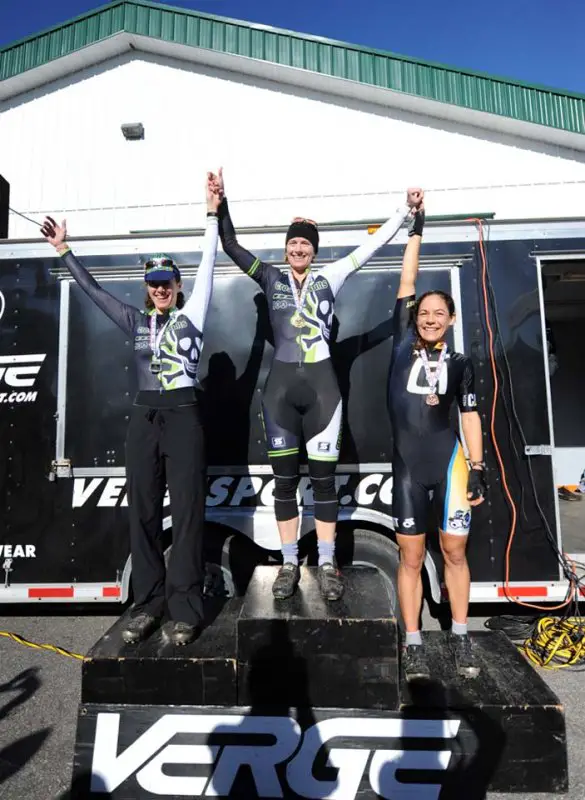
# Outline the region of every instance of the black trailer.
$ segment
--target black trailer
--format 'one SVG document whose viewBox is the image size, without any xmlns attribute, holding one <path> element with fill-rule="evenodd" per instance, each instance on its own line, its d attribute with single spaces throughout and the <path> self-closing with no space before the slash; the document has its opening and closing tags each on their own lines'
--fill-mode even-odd
<svg viewBox="0 0 585 800">
<path fill-rule="evenodd" d="M 131 593 L 124 460 L 125 429 L 134 391 L 131 342 L 82 293 L 44 241 L 0 242 L 0 601 L 125 602 Z M 557 551 L 584 552 L 585 542 L 565 542 L 553 465 L 555 450 L 546 327 L 544 276 L 585 274 L 585 221 L 483 222 L 483 244 L 478 223 L 467 221 L 430 221 L 424 236 L 419 289 L 440 288 L 453 294 L 459 313 L 450 345 L 472 356 L 476 368 L 478 401 L 485 432 L 489 500 L 474 512 L 469 548 L 473 602 L 494 602 L 511 596 L 540 601 L 563 600 L 568 589 Z M 260 418 L 260 397 L 273 351 L 265 301 L 258 287 L 219 253 L 200 372 L 201 401 L 207 423 L 209 471 L 206 544 L 207 592 L 243 595 L 255 566 L 277 560 L 279 545 L 272 505 L 273 482 L 266 455 Z M 393 537 L 391 452 L 392 438 L 385 398 L 391 344 L 390 319 L 397 288 L 404 239 L 398 239 L 347 281 L 338 298 L 332 354 L 344 400 L 345 422 L 338 480 L 340 502 L 338 552 L 341 565 L 373 566 L 382 573 L 392 601 L 398 556 Z M 72 247 L 95 277 L 116 295 L 139 306 L 143 301 L 142 262 L 150 252 L 169 252 L 180 265 L 188 287 L 200 258 L 202 231 L 72 239 Z M 323 225 L 320 264 L 339 259 L 368 235 L 366 223 Z M 280 263 L 283 229 L 242 230 L 240 241 L 266 261 Z M 301 550 L 309 566 L 315 557 L 312 497 L 306 476 L 299 487 L 302 512 Z M 426 566 L 433 600 L 442 599 L 442 568 L 435 537 L 430 536 Z M 164 528 L 170 533 L 172 519 L 170 506 Z M 574 277 L 570 294 L 580 285 Z"/>
</svg>

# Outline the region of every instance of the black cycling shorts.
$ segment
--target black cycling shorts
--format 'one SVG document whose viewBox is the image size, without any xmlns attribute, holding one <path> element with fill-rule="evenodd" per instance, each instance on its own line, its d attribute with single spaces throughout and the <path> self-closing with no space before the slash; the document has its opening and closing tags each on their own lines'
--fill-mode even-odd
<svg viewBox="0 0 585 800">
<path fill-rule="evenodd" d="M 309 459 L 334 463 L 338 461 L 341 441 L 342 401 L 336 377 L 330 359 L 302 364 L 274 360 L 266 385 L 263 397 L 263 419 L 268 450 L 268 454 L 271 459 L 298 453 L 301 435 L 303 435 Z"/>
<path fill-rule="evenodd" d="M 429 519 L 430 503 L 434 503 L 439 519 L 439 527 L 443 532 L 455 535 L 466 536 L 469 532 L 471 520 L 471 506 L 467 497 L 468 467 L 460 441 L 453 435 L 454 440 L 445 459 L 443 446 L 434 450 L 432 446 L 418 446 L 418 457 L 413 456 L 412 448 L 396 451 L 393 461 L 393 513 L 396 533 L 410 535 L 425 533 Z"/>
</svg>

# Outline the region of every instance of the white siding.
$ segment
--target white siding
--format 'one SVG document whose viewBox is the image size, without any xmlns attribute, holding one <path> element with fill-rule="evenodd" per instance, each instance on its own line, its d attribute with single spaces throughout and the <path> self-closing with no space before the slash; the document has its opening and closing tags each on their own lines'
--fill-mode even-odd
<svg viewBox="0 0 585 800">
<path fill-rule="evenodd" d="M 144 54 L 119 58 L 64 79 L 0 106 L 0 169 L 11 184 L 11 206 L 38 219 L 46 212 L 66 217 L 72 235 L 122 234 L 134 230 L 200 227 L 203 221 L 203 186 L 205 171 L 223 164 L 235 225 L 286 224 L 293 215 L 305 215 L 324 221 L 385 217 L 392 211 L 407 185 L 420 184 L 428 190 L 428 214 L 495 212 L 499 218 L 565 217 L 583 215 L 584 156 L 523 140 L 458 130 L 454 123 L 411 118 L 408 114 L 320 95 L 230 73 Z M 147 136 L 143 142 L 125 142 L 119 126 L 127 122 L 143 122 Z M 13 215 L 10 237 L 34 237 L 34 227 Z"/>
</svg>

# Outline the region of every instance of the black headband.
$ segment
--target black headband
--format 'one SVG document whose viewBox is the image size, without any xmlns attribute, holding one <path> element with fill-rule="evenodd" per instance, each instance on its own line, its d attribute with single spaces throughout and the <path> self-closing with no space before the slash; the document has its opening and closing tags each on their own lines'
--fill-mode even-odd
<svg viewBox="0 0 585 800">
<path fill-rule="evenodd" d="M 319 240 L 319 234 L 315 225 L 305 220 L 295 221 L 290 225 L 286 235 L 286 244 L 291 239 L 299 237 L 307 239 L 313 246 L 315 254 L 318 254 Z"/>
</svg>

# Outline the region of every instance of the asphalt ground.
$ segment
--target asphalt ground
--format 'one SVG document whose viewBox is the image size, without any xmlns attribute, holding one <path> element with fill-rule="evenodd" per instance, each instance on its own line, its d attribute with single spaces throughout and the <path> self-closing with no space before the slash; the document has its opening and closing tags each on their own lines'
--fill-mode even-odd
<svg viewBox="0 0 585 800">
<path fill-rule="evenodd" d="M 71 776 L 77 710 L 80 697 L 81 662 L 49 652 L 36 650 L 0 637 L 0 797 L 4 800 L 67 800 Z M 32 641 L 57 644 L 71 651 L 84 654 L 113 623 L 120 611 L 119 607 L 108 609 L 96 616 L 94 608 L 88 612 L 72 614 L 72 608 L 48 609 L 28 609 L 4 607 L 0 623 L 0 630 L 15 632 Z M 585 704 L 584 700 L 585 672 L 573 668 L 556 671 L 538 670 L 565 706 L 570 776 L 570 793 L 561 796 L 577 800 L 585 800 Z M 551 794 L 503 794 L 489 793 L 485 797 L 503 800 L 546 800 Z M 475 610 L 469 628 L 482 629 L 486 616 L 503 611 L 502 605 L 488 609 Z M 425 629 L 437 628 L 439 624 L 425 613 Z"/>
</svg>

